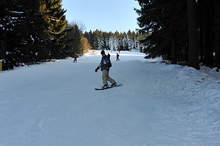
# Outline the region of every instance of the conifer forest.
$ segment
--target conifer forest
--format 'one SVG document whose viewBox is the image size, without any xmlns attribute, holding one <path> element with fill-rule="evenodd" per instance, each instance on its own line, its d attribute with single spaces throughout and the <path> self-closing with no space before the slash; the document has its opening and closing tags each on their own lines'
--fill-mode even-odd
<svg viewBox="0 0 220 146">
<path fill-rule="evenodd" d="M 199 69 L 201 65 L 212 67 L 216 67 L 220 68 L 220 0 L 178 0 L 180 1 L 172 0 L 135 0 L 140 4 L 140 9 L 135 9 L 139 16 L 137 20 L 140 27 L 139 32 L 144 34 L 149 33 L 150 35 L 144 39 L 139 42 L 143 43 L 145 47 L 144 51 L 147 55 L 146 58 L 156 57 L 161 56 L 166 60 L 170 60 L 172 64 L 183 63 L 193 68 Z"/>
<path fill-rule="evenodd" d="M 62 9 L 62 0 L 9 0 L 1 0 L 0 3 L 0 58 L 3 62 L 3 70 L 9 69 L 13 69 L 14 67 L 33 64 L 52 60 L 53 59 L 63 59 L 76 53 L 81 54 L 90 48 L 88 41 L 83 35 L 82 31 L 78 29 L 77 24 L 72 23 L 68 24 L 65 15 L 66 10 Z M 81 47 L 79 50 L 79 45 Z"/>
<path fill-rule="evenodd" d="M 179 1 L 171 0 L 136 0 L 141 8 L 133 8 L 137 15 L 137 22 L 140 28 L 134 31 L 120 32 L 104 32 L 98 29 L 93 31 L 83 32 L 75 22 L 70 23 L 66 20 L 65 11 L 62 7 L 62 0 L 0 0 L 0 58 L 3 62 L 3 69 L 13 69 L 14 67 L 39 63 L 56 59 L 62 59 L 71 56 L 75 53 L 82 55 L 90 49 L 103 49 L 120 51 L 125 50 L 129 51 L 136 50 L 146 53 L 146 58 L 150 58 L 161 57 L 165 60 L 169 60 L 172 64 L 176 64 L 180 63 L 194 68 L 199 69 L 201 64 L 207 66 L 220 68 L 220 0 L 183 0 Z"/>
</svg>

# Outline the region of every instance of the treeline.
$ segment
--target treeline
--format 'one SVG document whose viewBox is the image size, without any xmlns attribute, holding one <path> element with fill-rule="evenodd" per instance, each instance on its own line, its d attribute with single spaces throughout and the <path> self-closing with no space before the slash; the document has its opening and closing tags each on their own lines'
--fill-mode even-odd
<svg viewBox="0 0 220 146">
<path fill-rule="evenodd" d="M 143 45 L 141 45 L 139 41 L 143 39 L 147 36 L 147 34 L 143 34 L 133 31 L 124 32 L 122 33 L 117 31 L 115 32 L 104 32 L 100 30 L 97 30 L 93 31 L 85 32 L 84 35 L 88 40 L 91 45 L 92 48 L 98 50 L 104 49 L 108 50 L 112 50 L 116 51 L 125 50 L 129 51 L 134 50 L 142 51 Z"/>
<path fill-rule="evenodd" d="M 65 15 L 65 10 L 63 9 L 61 4 L 62 0 L 1 0 L 0 3 L 0 60 L 3 60 L 3 69 L 12 68 L 16 66 L 21 66 L 27 64 L 31 64 L 49 60 L 57 58 L 58 59 L 65 58 L 71 55 L 76 52 L 81 54 L 85 51 L 82 49 L 88 49 L 90 45 L 86 44 L 86 39 L 78 28 L 76 24 L 68 24 Z M 80 45 L 82 47 L 77 47 Z"/>
<path fill-rule="evenodd" d="M 151 34 L 140 42 L 145 44 L 144 52 L 147 54 L 146 58 L 150 57 L 154 57 L 163 56 L 164 59 L 169 60 L 174 64 L 182 61 L 186 62 L 189 66 L 199 69 L 199 64 L 201 63 L 204 65 L 211 67 L 216 67 L 220 68 L 220 0 L 182 0 L 178 1 L 168 0 L 164 1 L 160 0 L 135 0 L 139 2 L 140 9 L 134 9 L 139 15 L 138 19 L 138 23 L 140 27 L 139 32 L 142 33 L 147 33 Z"/>
<path fill-rule="evenodd" d="M 68 52 L 68 56 L 72 56 L 71 57 L 76 53 L 80 55 L 82 55 L 87 52 L 92 48 L 88 40 L 84 35 L 80 27 L 80 25 L 73 22 L 68 24 L 68 32 L 66 36 L 66 37 L 68 41 L 66 41 L 66 46 L 67 50 L 71 50 Z"/>
</svg>

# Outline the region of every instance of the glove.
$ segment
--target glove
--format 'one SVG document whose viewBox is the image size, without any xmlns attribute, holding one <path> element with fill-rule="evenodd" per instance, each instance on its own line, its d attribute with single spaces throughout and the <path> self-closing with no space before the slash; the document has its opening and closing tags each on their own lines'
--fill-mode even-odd
<svg viewBox="0 0 220 146">
<path fill-rule="evenodd" d="M 96 73 L 99 69 L 99 68 L 98 66 L 95 70 Z"/>
</svg>

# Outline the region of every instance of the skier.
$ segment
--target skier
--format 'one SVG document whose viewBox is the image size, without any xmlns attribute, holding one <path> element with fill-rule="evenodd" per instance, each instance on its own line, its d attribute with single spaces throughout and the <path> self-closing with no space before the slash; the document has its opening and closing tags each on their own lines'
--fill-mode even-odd
<svg viewBox="0 0 220 146">
<path fill-rule="evenodd" d="M 111 54 L 106 55 L 104 50 L 102 50 L 101 53 L 102 57 L 101 61 L 99 65 L 95 70 L 96 73 L 99 69 L 100 68 L 101 68 L 102 74 L 103 85 L 102 87 L 103 89 L 107 89 L 109 86 L 108 87 L 108 83 L 107 81 L 111 82 L 111 87 L 117 86 L 117 84 L 109 75 L 109 70 L 111 66 L 110 55 Z"/>
<path fill-rule="evenodd" d="M 74 58 L 73 62 L 77 62 L 78 55 L 75 53 L 73 57 Z"/>
<path fill-rule="evenodd" d="M 116 61 L 120 61 L 118 52 L 116 55 Z"/>
</svg>

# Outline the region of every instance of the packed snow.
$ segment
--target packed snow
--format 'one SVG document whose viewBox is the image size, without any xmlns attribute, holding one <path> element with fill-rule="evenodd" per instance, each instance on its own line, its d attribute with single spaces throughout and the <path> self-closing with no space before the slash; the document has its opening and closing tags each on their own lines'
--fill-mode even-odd
<svg viewBox="0 0 220 146">
<path fill-rule="evenodd" d="M 124 51 L 120 52 L 120 61 L 115 61 L 116 57 L 116 52 L 110 52 L 113 66 L 110 71 L 110 76 L 119 83 L 124 85 L 106 90 L 97 91 L 93 89 L 102 86 L 101 71 L 97 72 L 94 71 L 100 62 L 101 56 L 99 51 L 93 51 L 79 58 L 77 63 L 73 63 L 73 58 L 29 66 L 20 67 L 13 70 L 0 72 L 0 146 L 220 146 L 220 73 L 213 69 L 203 67 L 199 70 L 185 66 L 164 64 L 159 58 L 153 59 L 144 59 L 144 54 L 136 52 L 128 52 Z"/>
</svg>

